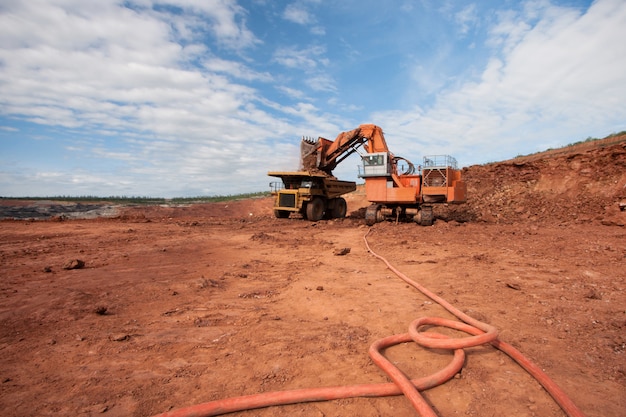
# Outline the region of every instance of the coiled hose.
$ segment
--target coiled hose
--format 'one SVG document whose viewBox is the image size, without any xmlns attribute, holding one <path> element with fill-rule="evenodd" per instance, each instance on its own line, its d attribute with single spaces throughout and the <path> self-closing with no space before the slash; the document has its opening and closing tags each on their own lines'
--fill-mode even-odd
<svg viewBox="0 0 626 417">
<path fill-rule="evenodd" d="M 584 417 L 583 413 L 552 379 L 514 347 L 502 341 L 497 338 L 497 331 L 494 327 L 473 318 L 454 307 L 446 301 L 415 281 L 409 278 L 392 265 L 383 257 L 375 253 L 370 247 L 367 238 L 371 228 L 364 237 L 365 245 L 371 254 L 385 263 L 388 268 L 400 278 L 440 305 L 464 323 L 433 317 L 423 317 L 412 322 L 409 330 L 412 340 L 424 347 L 443 349 L 459 349 L 476 346 L 485 343 L 490 343 L 513 359 L 539 382 L 566 414 L 570 417 Z M 475 336 L 457 339 L 433 339 L 418 331 L 418 327 L 427 324 L 448 327 L 466 332 Z M 407 389 L 402 392 L 409 398 L 421 396 L 417 390 L 408 388 L 404 380 L 401 385 Z M 435 416 L 435 413 L 419 415 L 426 416 Z M 399 383 L 387 372 L 387 368 L 383 368 L 395 382 Z M 423 398 L 419 400 L 410 400 L 424 402 Z"/>
<path fill-rule="evenodd" d="M 368 384 L 290 390 L 249 395 L 212 401 L 159 414 L 153 417 L 205 417 L 266 407 L 308 402 L 324 401 L 356 397 L 380 397 L 404 394 L 421 417 L 438 417 L 419 392 L 438 386 L 447 381 L 460 371 L 465 361 L 465 355 L 463 349 L 488 343 L 505 353 L 520 365 L 540 383 L 569 417 L 585 417 L 573 402 L 541 369 L 531 362 L 512 346 L 499 340 L 496 328 L 470 317 L 421 285 L 409 278 L 371 249 L 367 240 L 370 229 L 363 238 L 367 249 L 371 254 L 385 263 L 388 268 L 404 281 L 418 290 L 462 321 L 457 321 L 436 317 L 424 317 L 414 320 L 409 327 L 408 333 L 390 336 L 374 342 L 369 349 L 370 358 L 392 379 L 393 383 Z M 453 358 L 447 366 L 429 376 L 411 380 L 381 354 L 382 350 L 401 343 L 412 342 L 428 348 L 454 350 Z M 444 335 L 432 332 L 419 332 L 420 327 L 425 325 L 446 327 L 467 333 L 473 336 L 458 338 L 450 338 Z"/>
</svg>

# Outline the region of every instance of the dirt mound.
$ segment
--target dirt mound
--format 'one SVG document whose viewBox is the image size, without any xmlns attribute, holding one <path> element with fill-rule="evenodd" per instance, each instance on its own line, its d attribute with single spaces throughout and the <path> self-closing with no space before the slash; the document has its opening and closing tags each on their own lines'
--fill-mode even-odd
<svg viewBox="0 0 626 417">
<path fill-rule="evenodd" d="M 454 206 L 442 211 L 441 217 L 492 223 L 513 223 L 529 221 L 539 223 L 594 223 L 624 226 L 626 214 L 621 210 L 626 200 L 626 135 L 607 140 L 592 142 L 502 162 L 471 166 L 464 169 L 463 176 L 468 185 L 468 202 L 461 206 Z"/>
</svg>

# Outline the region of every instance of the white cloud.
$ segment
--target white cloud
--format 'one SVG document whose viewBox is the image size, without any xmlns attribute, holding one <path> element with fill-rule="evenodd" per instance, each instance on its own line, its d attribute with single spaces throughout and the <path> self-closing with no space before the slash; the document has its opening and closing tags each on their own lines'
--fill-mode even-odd
<svg viewBox="0 0 626 417">
<path fill-rule="evenodd" d="M 476 23 L 478 19 L 476 5 L 474 4 L 470 4 L 455 14 L 455 20 L 458 25 L 459 32 L 463 35 L 467 34 L 471 26 Z"/>
<path fill-rule="evenodd" d="M 227 60 L 215 57 L 214 58 L 210 58 L 203 62 L 203 66 L 210 71 L 230 75 L 237 78 L 249 81 L 259 80 L 257 81 L 269 82 L 273 80 L 273 78 L 271 74 L 267 72 L 260 73 L 250 69 L 240 62 Z"/>
<path fill-rule="evenodd" d="M 329 74 L 321 73 L 307 78 L 306 83 L 312 90 L 317 91 L 329 92 L 333 93 L 338 91 L 333 78 Z"/>
<path fill-rule="evenodd" d="M 0 76 L 3 93 L 0 103 L 3 113 L 16 115 L 40 123 L 73 127 L 91 124 L 151 130 L 154 119 L 146 121 L 144 127 L 132 124 L 144 122 L 143 116 L 158 104 L 160 113 L 179 114 L 181 107 L 187 108 L 194 102 L 218 113 L 233 112 L 254 93 L 250 88 L 230 83 L 220 72 L 246 80 L 271 80 L 270 74 L 253 72 L 242 64 L 215 58 L 206 60 L 206 74 L 188 65 L 187 61 L 206 54 L 206 47 L 198 44 L 182 46 L 171 41 L 170 26 L 155 13 L 141 14 L 104 0 L 95 6 L 90 2 L 31 2 L 15 4 L 10 13 L 0 14 L 0 59 L 5 64 Z M 233 21 L 238 8 L 232 1 L 196 2 L 187 0 L 178 3 L 181 7 L 201 10 L 214 16 L 216 33 L 228 43 L 247 44 L 246 30 Z M 146 2 L 132 5 L 151 6 Z M 239 33 L 243 40 L 234 42 Z M 176 2 L 158 2 L 170 5 Z"/>
<path fill-rule="evenodd" d="M 501 20 L 494 27 L 490 44 L 494 49 L 494 54 L 485 68 L 480 79 L 465 82 L 457 89 L 441 92 L 433 106 L 424 109 L 414 108 L 407 112 L 382 112 L 376 115 L 398 138 L 399 145 L 413 150 L 417 139 L 424 152 L 455 152 L 461 161 L 476 160 L 485 162 L 516 156 L 516 149 L 527 149 L 530 138 L 539 146 L 560 146 L 590 135 L 610 134 L 613 129 L 623 130 L 625 120 L 620 98 L 626 96 L 626 43 L 617 40 L 626 38 L 626 4 L 619 0 L 602 0 L 594 2 L 585 14 L 540 2 L 527 7 L 523 15 L 501 14 Z"/>
<path fill-rule="evenodd" d="M 316 45 L 304 49 L 300 49 L 294 46 L 278 48 L 274 54 L 274 60 L 284 66 L 303 70 L 308 72 L 312 71 L 320 66 L 329 66 L 329 59 L 325 57 L 326 49 L 320 45 Z"/>
<path fill-rule="evenodd" d="M 286 20 L 309 28 L 310 33 L 319 36 L 325 35 L 326 33 L 325 27 L 319 24 L 315 15 L 311 13 L 309 7 L 320 2 L 316 0 L 302 0 L 286 6 L 282 16 Z"/>
<path fill-rule="evenodd" d="M 322 36 L 326 34 L 326 30 L 323 26 L 319 25 L 318 25 L 311 26 L 310 31 L 310 32 L 315 35 Z"/>
<path fill-rule="evenodd" d="M 330 61 L 326 56 L 326 48 L 320 45 L 315 45 L 304 49 L 300 49 L 294 46 L 284 47 L 277 49 L 274 53 L 273 60 L 286 67 L 292 69 L 300 70 L 307 74 L 305 78 L 299 80 L 315 92 L 328 92 L 333 93 L 337 91 L 336 83 L 332 76 L 324 70 L 330 65 Z"/>
<path fill-rule="evenodd" d="M 179 33 L 188 35 L 185 37 L 195 39 L 198 29 L 204 27 L 208 19 L 209 23 L 209 29 L 221 44 L 230 48 L 238 49 L 252 46 L 260 42 L 246 26 L 245 21 L 246 11 L 233 0 L 154 0 L 154 5 L 172 6 L 179 7 L 192 13 L 185 14 L 185 18 L 176 20 L 179 29 Z"/>
<path fill-rule="evenodd" d="M 294 4 L 288 4 L 284 11 L 283 16 L 286 20 L 303 25 L 309 23 L 312 19 L 308 11 L 303 4 L 294 3 Z"/>
<path fill-rule="evenodd" d="M 296 168 L 300 135 L 335 137 L 340 131 L 356 127 L 347 121 L 346 112 L 361 122 L 374 122 L 384 127 L 392 151 L 419 163 L 418 157 L 430 153 L 452 153 L 463 161 L 495 160 L 516 155 L 516 145 L 535 137 L 543 143 L 601 134 L 607 129 L 625 130 L 622 99 L 626 93 L 626 44 L 615 40 L 626 39 L 626 6 L 619 0 L 596 0 L 587 13 L 541 1 L 528 2 L 517 12 L 499 12 L 498 17 L 481 15 L 481 3 L 454 8 L 448 1 L 444 19 L 452 25 L 424 61 L 418 52 L 402 50 L 401 41 L 393 51 L 416 63 L 411 79 L 401 80 L 402 74 L 369 74 L 372 54 L 353 38 L 359 34 L 342 32 L 335 43 L 320 36 L 326 33 L 316 14 L 324 9 L 323 2 L 300 0 L 285 8 L 266 2 L 267 20 L 254 21 L 255 34 L 248 27 L 248 19 L 259 18 L 233 0 L 103 0 L 88 2 L 81 0 L 4 0 L 0 8 L 0 137 L 4 146 L 14 137 L 39 139 L 47 159 L 71 161 L 71 168 L 55 165 L 40 167 L 28 157 L 14 160 L 0 151 L 0 192 L 6 195 L 47 194 L 54 183 L 69 194 L 138 195 L 176 196 L 257 191 L 266 187 L 266 171 Z M 486 45 L 478 45 L 485 66 L 476 72 L 476 61 L 460 59 L 454 63 L 472 66 L 474 73 L 448 70 L 455 43 L 492 24 Z M 419 91 L 419 99 L 378 97 L 389 75 L 406 84 L 406 91 Z M 282 36 L 276 27 L 293 27 L 277 16 L 309 29 Z M 389 36 L 415 35 L 423 33 L 398 26 Z M 339 176 L 356 175 L 351 161 L 337 170 Z M 408 102 L 403 109 L 366 114 L 373 105 L 390 109 Z M 402 13 L 421 13 L 425 9 L 415 2 Z M 365 87 L 374 78 L 381 83 L 369 93 Z M 357 65 L 353 79 L 343 86 L 342 82 Z M 379 2 L 357 3 L 361 7 L 380 7 Z M 456 30 L 466 33 L 465 37 L 449 37 Z M 353 98 L 354 88 L 360 88 L 358 102 Z M 337 9 L 325 16 L 339 17 Z"/>
<path fill-rule="evenodd" d="M 288 96 L 292 98 L 298 99 L 302 99 L 305 98 L 305 94 L 303 91 L 285 86 L 277 86 L 276 88 Z"/>
<path fill-rule="evenodd" d="M 60 171 L 24 170 L 17 182 L 32 189 L 30 195 L 41 194 L 53 180 L 69 193 L 82 194 L 91 189 L 103 194 L 127 194 L 130 180 L 141 190 L 161 184 L 157 194 L 173 196 L 208 189 L 203 183 L 210 183 L 211 193 L 231 193 L 233 173 L 253 169 L 258 173 L 269 170 L 267 158 L 258 159 L 259 152 L 275 155 L 278 143 L 264 144 L 271 139 L 283 137 L 295 127 L 271 117 L 261 108 L 269 105 L 253 87 L 235 81 L 272 83 L 272 75 L 267 72 L 257 72 L 239 61 L 218 57 L 201 42 L 203 36 L 215 36 L 217 46 L 231 48 L 236 53 L 259 42 L 245 26 L 245 11 L 233 1 L 128 1 L 128 9 L 116 1 L 89 2 L 66 0 L 34 1 L 3 4 L 0 14 L 0 89 L 0 112 L 4 115 L 44 125 L 83 129 L 83 135 L 105 136 L 105 142 L 85 143 L 70 139 L 62 147 L 79 168 L 90 169 L 90 162 L 125 164 L 123 172 L 105 174 L 106 180 L 97 180 L 98 176 Z M 266 180 L 257 175 L 249 184 L 242 182 L 235 187 L 240 191 L 263 190 Z M 8 187 L 9 180 L 2 183 L 2 193 L 24 195 L 23 189 Z M 186 174 L 195 176 L 191 185 Z M 168 6 L 180 7 L 176 12 Z M 283 112 L 288 109 L 273 106 Z"/>
</svg>

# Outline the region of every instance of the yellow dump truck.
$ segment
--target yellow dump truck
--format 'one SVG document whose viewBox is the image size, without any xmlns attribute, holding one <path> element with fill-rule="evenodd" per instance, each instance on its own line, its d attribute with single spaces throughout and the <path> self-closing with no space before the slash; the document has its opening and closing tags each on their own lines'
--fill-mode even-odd
<svg viewBox="0 0 626 417">
<path fill-rule="evenodd" d="M 277 218 L 288 218 L 291 213 L 299 213 L 302 217 L 311 221 L 317 221 L 322 219 L 341 218 L 346 217 L 347 207 L 346 202 L 342 195 L 356 190 L 356 182 L 342 181 L 324 172 L 306 171 L 275 171 L 267 174 L 282 180 L 270 183 L 271 192 L 274 197 L 274 213 Z"/>
</svg>

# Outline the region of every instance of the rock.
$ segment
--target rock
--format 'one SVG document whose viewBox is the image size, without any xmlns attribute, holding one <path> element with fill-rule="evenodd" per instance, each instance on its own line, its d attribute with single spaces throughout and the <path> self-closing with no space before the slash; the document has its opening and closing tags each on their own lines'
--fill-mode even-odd
<svg viewBox="0 0 626 417">
<path fill-rule="evenodd" d="M 585 296 L 585 298 L 590 299 L 601 300 L 602 298 L 601 294 L 594 289 L 592 287 Z"/>
<path fill-rule="evenodd" d="M 95 313 L 99 315 L 106 315 L 107 313 L 107 307 L 105 306 L 99 306 L 95 308 Z"/>
<path fill-rule="evenodd" d="M 347 248 L 335 249 L 332 253 L 336 256 L 343 256 L 349 254 L 351 250 L 351 248 L 345 247 Z"/>
<path fill-rule="evenodd" d="M 84 267 L 85 266 L 85 262 L 79 259 L 72 259 L 74 260 L 70 260 L 64 264 L 63 269 L 68 270 L 76 269 L 80 269 Z"/>
<path fill-rule="evenodd" d="M 114 341 L 125 341 L 130 339 L 130 335 L 122 333 L 118 334 L 116 334 L 109 336 L 109 340 Z"/>
</svg>

